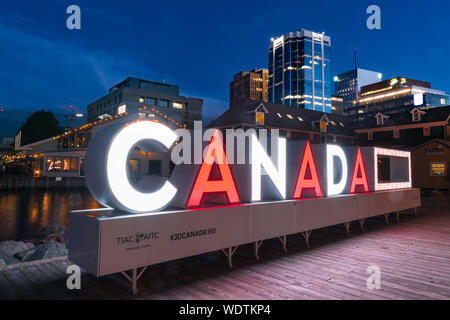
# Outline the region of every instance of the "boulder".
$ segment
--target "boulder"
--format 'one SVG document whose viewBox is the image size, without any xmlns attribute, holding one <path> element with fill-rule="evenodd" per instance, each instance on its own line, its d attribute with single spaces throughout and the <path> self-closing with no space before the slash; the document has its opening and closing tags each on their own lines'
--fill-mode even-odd
<svg viewBox="0 0 450 320">
<path fill-rule="evenodd" d="M 39 260 L 63 256 L 65 256 L 69 253 L 64 243 L 60 243 L 54 240 L 50 241 L 45 243 L 40 244 L 33 248 L 17 254 L 16 253 L 15 257 L 20 258 L 22 262 Z"/>
<path fill-rule="evenodd" d="M 55 240 L 59 242 L 66 242 L 68 238 L 68 232 L 67 228 L 61 225 L 49 225 L 41 230 L 32 240 L 33 243 L 37 245 L 37 244 L 51 242 L 49 241 Z"/>
<path fill-rule="evenodd" d="M 1 263 L 7 265 L 11 264 L 15 264 L 21 262 L 17 259 L 16 259 L 1 251 L 0 252 L 0 261 L 4 261 Z"/>
<path fill-rule="evenodd" d="M 0 268 L 4 267 L 5 265 L 6 267 L 6 264 L 3 259 L 0 259 Z"/>
<path fill-rule="evenodd" d="M 0 243 L 0 251 L 1 251 L 5 254 L 11 257 L 13 257 L 16 253 L 21 252 L 25 250 L 28 250 L 29 248 L 24 242 L 20 241 L 4 241 Z"/>
</svg>

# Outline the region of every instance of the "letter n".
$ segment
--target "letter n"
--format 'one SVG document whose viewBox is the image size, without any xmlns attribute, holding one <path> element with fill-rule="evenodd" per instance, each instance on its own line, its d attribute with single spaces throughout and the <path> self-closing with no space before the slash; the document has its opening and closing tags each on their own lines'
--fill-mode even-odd
<svg viewBox="0 0 450 320">
<path fill-rule="evenodd" d="M 313 155 L 309 141 L 307 141 L 297 180 L 294 192 L 293 199 L 300 199 L 302 194 L 303 189 L 314 189 L 316 197 L 321 197 L 323 196 L 321 188 Z M 306 177 L 308 167 L 310 174 L 310 178 Z"/>
<path fill-rule="evenodd" d="M 357 186 L 362 186 L 364 190 L 364 192 L 369 192 L 369 190 L 366 172 L 362 155 L 360 147 L 358 147 L 355 163 L 352 179 L 350 190 L 350 193 L 355 193 L 356 187 Z"/>
<path fill-rule="evenodd" d="M 200 205 L 202 198 L 205 193 L 219 193 L 223 192 L 226 193 L 229 203 L 239 203 L 240 201 L 236 186 L 225 153 L 220 133 L 218 130 L 215 130 L 207 149 L 201 166 L 198 173 L 186 206 L 189 207 L 195 207 Z M 211 180 L 209 179 L 214 162 L 216 162 L 221 176 L 221 180 Z"/>
</svg>

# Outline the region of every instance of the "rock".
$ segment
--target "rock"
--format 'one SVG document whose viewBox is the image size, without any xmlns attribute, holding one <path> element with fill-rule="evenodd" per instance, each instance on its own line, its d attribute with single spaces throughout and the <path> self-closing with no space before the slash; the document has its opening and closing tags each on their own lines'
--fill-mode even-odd
<svg viewBox="0 0 450 320">
<path fill-rule="evenodd" d="M 36 246 L 31 242 L 25 242 L 25 245 L 29 248 L 27 249 L 32 249 Z"/>
<path fill-rule="evenodd" d="M 52 258 L 61 256 L 65 256 L 69 253 L 65 245 L 54 240 L 49 241 L 49 242 L 37 245 L 36 247 L 23 252 L 17 254 L 16 257 L 20 257 L 22 262 L 39 260 L 44 259 Z"/>
<path fill-rule="evenodd" d="M 0 260 L 4 262 L 2 263 L 6 265 L 12 264 L 15 264 L 20 262 L 20 261 L 16 259 L 1 251 L 0 252 Z"/>
<path fill-rule="evenodd" d="M 5 254 L 11 257 L 13 257 L 15 253 L 21 252 L 25 250 L 28 250 L 29 248 L 24 242 L 20 241 L 4 241 L 0 243 L 0 251 L 1 251 Z"/>
<path fill-rule="evenodd" d="M 49 241 L 55 240 L 63 243 L 67 241 L 68 237 L 68 232 L 67 228 L 61 225 L 49 225 L 41 230 L 32 240 L 33 243 L 37 245 L 37 244 L 51 242 Z"/>
<path fill-rule="evenodd" d="M 3 259 L 0 259 L 0 268 L 6 266 L 6 264 Z"/>
</svg>

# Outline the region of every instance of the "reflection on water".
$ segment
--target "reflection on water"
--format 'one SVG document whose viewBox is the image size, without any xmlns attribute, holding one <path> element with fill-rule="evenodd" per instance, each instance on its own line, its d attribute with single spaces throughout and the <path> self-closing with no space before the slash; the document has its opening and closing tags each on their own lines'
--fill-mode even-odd
<svg viewBox="0 0 450 320">
<path fill-rule="evenodd" d="M 69 210 L 98 208 L 102 207 L 90 194 L 88 190 L 52 191 L 25 190 L 12 192 L 0 191 L 0 241 L 30 239 L 45 226 L 54 224 L 69 225 Z"/>
</svg>

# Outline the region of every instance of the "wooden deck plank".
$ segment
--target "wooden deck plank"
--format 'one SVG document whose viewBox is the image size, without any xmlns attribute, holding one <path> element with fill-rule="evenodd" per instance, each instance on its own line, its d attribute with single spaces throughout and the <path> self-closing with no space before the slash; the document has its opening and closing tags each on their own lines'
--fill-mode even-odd
<svg viewBox="0 0 450 320">
<path fill-rule="evenodd" d="M 352 223 L 349 236 L 342 224 L 313 231 L 311 238 L 311 249 L 306 248 L 304 239 L 299 235 L 289 235 L 287 244 L 288 252 L 284 254 L 278 239 L 265 240 L 260 249 L 260 260 L 256 262 L 251 244 L 239 247 L 233 258 L 233 269 L 229 269 L 224 255 L 219 251 L 150 266 L 138 282 L 139 295 L 131 296 L 131 284 L 119 274 L 97 278 L 82 271 L 82 290 L 68 290 L 66 286 L 66 268 L 73 263 L 66 259 L 3 267 L 0 271 L 0 298 L 7 299 L 26 298 L 43 299 L 239 299 L 450 299 L 450 207 L 446 200 L 427 198 L 420 209 L 418 218 L 410 213 L 401 214 L 400 223 L 396 222 L 395 215 L 391 215 L 389 225 L 385 224 L 384 217 L 369 218 L 366 222 L 366 232 L 361 232 L 358 223 Z M 374 264 L 381 269 L 381 289 L 367 289 L 367 267 Z"/>
</svg>

